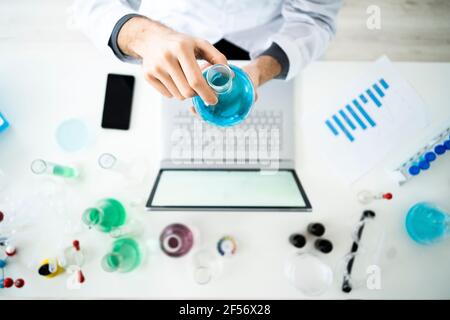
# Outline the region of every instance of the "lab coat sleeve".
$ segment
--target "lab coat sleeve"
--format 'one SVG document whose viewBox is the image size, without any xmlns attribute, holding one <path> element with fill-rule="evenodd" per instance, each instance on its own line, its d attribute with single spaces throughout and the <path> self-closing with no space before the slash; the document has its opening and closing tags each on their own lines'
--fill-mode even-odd
<svg viewBox="0 0 450 320">
<path fill-rule="evenodd" d="M 289 62 L 289 69 L 286 76 L 286 80 L 292 79 L 304 67 L 313 60 L 322 56 L 334 35 L 336 30 L 335 23 L 336 17 L 343 0 L 286 0 L 282 8 L 282 13 L 283 23 L 281 29 L 271 37 L 269 43 L 276 43 L 287 55 Z M 259 54 L 255 52 L 255 57 Z"/>
<path fill-rule="evenodd" d="M 71 8 L 71 19 L 76 29 L 81 29 L 101 51 L 110 53 L 112 52 L 108 45 L 108 42 L 115 25 L 121 18 L 127 15 L 136 13 L 136 11 L 127 0 L 75 0 Z"/>
</svg>

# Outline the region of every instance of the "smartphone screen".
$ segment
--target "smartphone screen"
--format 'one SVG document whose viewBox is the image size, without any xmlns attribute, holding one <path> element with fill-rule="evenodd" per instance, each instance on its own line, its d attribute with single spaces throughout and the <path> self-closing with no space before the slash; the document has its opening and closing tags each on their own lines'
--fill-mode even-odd
<svg viewBox="0 0 450 320">
<path fill-rule="evenodd" d="M 133 93 L 135 78 L 129 75 L 108 74 L 105 98 L 102 121 L 102 128 L 128 130 L 130 126 L 130 120 L 131 114 Z"/>
</svg>

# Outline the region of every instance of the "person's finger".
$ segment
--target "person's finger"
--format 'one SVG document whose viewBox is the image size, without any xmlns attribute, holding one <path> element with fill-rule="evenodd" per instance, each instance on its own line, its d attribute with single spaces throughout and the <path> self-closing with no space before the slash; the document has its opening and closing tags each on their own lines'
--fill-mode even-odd
<svg viewBox="0 0 450 320">
<path fill-rule="evenodd" d="M 168 72 L 173 80 L 179 91 L 184 98 L 191 98 L 196 95 L 195 91 L 192 89 L 187 80 L 177 60 L 175 63 L 171 64 L 168 68 Z"/>
<path fill-rule="evenodd" d="M 165 86 L 172 95 L 174 97 L 180 100 L 184 100 L 184 98 L 178 89 L 173 80 L 169 74 L 165 72 L 160 72 L 156 74 L 157 79 Z"/>
<path fill-rule="evenodd" d="M 200 64 L 200 68 L 202 72 L 207 68 L 211 66 L 211 64 L 210 63 L 206 61 L 202 61 Z"/>
<path fill-rule="evenodd" d="M 164 96 L 167 98 L 172 98 L 172 95 L 167 89 L 159 80 L 148 74 L 144 74 L 146 75 L 144 76 L 147 82 L 152 86 Z"/>
<path fill-rule="evenodd" d="M 193 53 L 187 52 L 182 52 L 179 57 L 180 64 L 186 77 L 188 82 L 191 87 L 202 99 L 206 103 L 210 105 L 215 105 L 218 101 L 216 96 L 214 92 L 211 88 L 207 83 L 203 76 L 195 57 Z"/>
<path fill-rule="evenodd" d="M 228 65 L 227 57 L 223 54 L 211 44 L 207 41 L 202 39 L 196 41 L 197 47 L 197 52 L 200 56 L 202 58 L 212 64 L 223 64 Z"/>
<path fill-rule="evenodd" d="M 190 109 L 191 113 L 195 115 L 196 116 L 198 116 L 198 114 L 194 106 L 192 106 L 188 109 Z"/>
</svg>

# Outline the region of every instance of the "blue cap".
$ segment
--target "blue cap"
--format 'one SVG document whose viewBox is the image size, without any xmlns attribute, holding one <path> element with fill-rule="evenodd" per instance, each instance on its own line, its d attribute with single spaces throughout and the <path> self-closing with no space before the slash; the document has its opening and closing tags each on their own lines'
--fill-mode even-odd
<svg viewBox="0 0 450 320">
<path fill-rule="evenodd" d="M 419 165 L 420 169 L 425 170 L 429 169 L 430 167 L 430 163 L 428 161 L 424 160 L 423 160 L 421 161 L 420 161 L 418 165 Z"/>
<path fill-rule="evenodd" d="M 414 176 L 418 175 L 420 172 L 420 168 L 416 165 L 412 165 L 414 166 L 411 166 L 408 170 L 409 173 Z"/>
<path fill-rule="evenodd" d="M 444 143 L 444 147 L 445 146 L 447 150 L 450 150 L 450 140 L 446 140 Z"/>
<path fill-rule="evenodd" d="M 431 162 L 435 160 L 437 158 L 435 153 L 433 152 L 429 152 L 425 153 L 424 158 L 427 160 L 425 161 Z"/>
<path fill-rule="evenodd" d="M 446 147 L 443 145 L 437 145 L 434 150 L 437 155 L 441 155 L 445 153 L 446 151 Z"/>
<path fill-rule="evenodd" d="M 0 259 L 0 268 L 4 268 L 7 264 L 6 259 Z"/>
</svg>

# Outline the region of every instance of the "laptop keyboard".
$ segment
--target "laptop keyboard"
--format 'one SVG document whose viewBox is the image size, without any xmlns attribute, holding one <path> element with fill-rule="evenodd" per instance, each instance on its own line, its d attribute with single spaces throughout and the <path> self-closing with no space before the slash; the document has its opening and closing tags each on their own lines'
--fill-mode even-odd
<svg viewBox="0 0 450 320">
<path fill-rule="evenodd" d="M 212 126 L 204 122 L 187 110 L 177 112 L 173 118 L 173 130 L 181 130 L 193 137 L 192 141 L 198 145 L 199 142 L 203 148 L 210 143 L 208 137 L 212 135 L 216 138 L 222 139 L 221 144 L 228 150 L 233 147 L 236 154 L 245 152 L 245 155 L 249 155 L 251 151 L 257 148 L 267 150 L 263 152 L 253 152 L 252 159 L 262 160 L 269 158 L 273 158 L 273 152 L 276 148 L 279 154 L 282 150 L 283 115 L 282 111 L 270 110 L 253 111 L 249 117 L 240 124 L 236 126 L 227 128 L 223 128 Z M 195 132 L 201 128 L 202 132 L 203 141 L 199 141 L 196 137 Z M 235 137 L 234 143 L 230 138 L 230 135 Z M 245 137 L 245 144 L 242 140 L 243 134 Z M 177 141 L 172 144 L 175 145 L 181 143 Z"/>
</svg>

